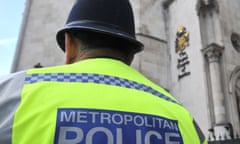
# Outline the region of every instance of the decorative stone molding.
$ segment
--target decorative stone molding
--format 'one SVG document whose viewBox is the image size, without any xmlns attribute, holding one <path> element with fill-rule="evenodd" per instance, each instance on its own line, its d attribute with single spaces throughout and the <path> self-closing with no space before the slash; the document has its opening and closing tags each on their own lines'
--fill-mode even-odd
<svg viewBox="0 0 240 144">
<path fill-rule="evenodd" d="M 207 47 L 213 43 L 215 43 L 219 45 L 223 45 L 222 29 L 221 22 L 219 16 L 219 6 L 217 0 L 206 0 L 208 1 L 199 0 L 197 6 L 197 10 L 199 18 L 201 34 L 202 42 L 204 48 Z"/>
<path fill-rule="evenodd" d="M 228 99 L 229 103 L 229 109 L 231 116 L 230 114 L 230 119 L 231 123 L 235 126 L 233 128 L 236 133 L 240 134 L 240 66 L 236 66 L 234 70 L 232 72 L 229 81 L 229 93 L 230 95 Z"/>
<path fill-rule="evenodd" d="M 239 74 L 235 81 L 234 86 L 234 92 L 237 106 L 238 114 L 239 116 L 240 112 L 240 77 Z"/>
<path fill-rule="evenodd" d="M 217 11 L 215 12 L 219 13 L 219 6 L 217 0 L 198 0 L 197 6 L 196 7 L 198 15 L 202 15 L 205 16 L 207 12 L 208 14 L 209 12 L 210 11 Z"/>
<path fill-rule="evenodd" d="M 220 59 L 223 51 L 224 49 L 223 47 L 217 44 L 213 43 L 209 45 L 201 51 L 203 52 L 203 53 L 209 63 L 215 62 L 219 62 Z"/>
<path fill-rule="evenodd" d="M 209 129 L 209 133 L 208 138 L 209 141 L 216 141 L 229 140 L 234 138 L 233 129 L 233 128 L 232 124 L 228 123 L 225 124 L 215 125 L 214 124 L 213 128 Z"/>
</svg>

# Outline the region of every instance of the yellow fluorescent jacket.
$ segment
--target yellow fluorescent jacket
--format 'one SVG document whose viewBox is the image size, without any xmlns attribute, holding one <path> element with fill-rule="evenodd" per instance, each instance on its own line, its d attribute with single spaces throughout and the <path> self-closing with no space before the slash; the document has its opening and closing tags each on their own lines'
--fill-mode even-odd
<svg viewBox="0 0 240 144">
<path fill-rule="evenodd" d="M 117 60 L 99 58 L 82 61 L 74 64 L 49 68 L 37 69 L 33 69 L 26 72 L 22 72 L 13 76 L 0 80 L 0 98 L 3 98 L 0 102 L 0 143 L 25 144 L 168 144 L 172 143 L 177 144 L 195 144 L 206 143 L 204 137 L 194 121 L 192 117 L 186 109 L 178 103 L 176 99 L 163 89 L 153 83 L 138 72 L 121 62 Z"/>
</svg>

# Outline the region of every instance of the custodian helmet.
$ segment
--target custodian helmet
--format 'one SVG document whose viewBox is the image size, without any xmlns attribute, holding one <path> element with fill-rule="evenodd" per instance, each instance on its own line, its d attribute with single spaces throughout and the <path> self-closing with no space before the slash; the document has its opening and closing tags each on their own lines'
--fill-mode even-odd
<svg viewBox="0 0 240 144">
<path fill-rule="evenodd" d="M 90 31 L 100 33 L 121 39 L 128 41 L 132 46 L 134 52 L 140 52 L 143 48 L 143 44 L 136 39 L 135 34 L 135 29 L 134 18 L 131 5 L 128 0 L 77 0 L 72 9 L 69 15 L 66 23 L 63 29 L 58 32 L 56 37 L 59 45 L 62 50 L 65 51 L 65 32 L 75 30 L 79 30 Z"/>
</svg>

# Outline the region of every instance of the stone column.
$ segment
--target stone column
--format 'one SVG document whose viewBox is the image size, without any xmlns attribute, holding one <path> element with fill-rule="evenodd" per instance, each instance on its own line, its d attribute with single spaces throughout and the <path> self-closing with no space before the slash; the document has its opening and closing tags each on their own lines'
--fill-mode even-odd
<svg viewBox="0 0 240 144">
<path fill-rule="evenodd" d="M 212 44 L 211 44 L 204 49 L 203 48 L 203 52 L 207 60 L 209 68 L 209 72 L 211 88 L 213 104 L 213 108 L 214 118 L 215 120 L 213 128 L 214 134 L 217 138 L 217 139 L 221 137 L 229 137 L 229 133 L 226 128 L 227 126 L 227 119 L 226 110 L 224 102 L 224 95 L 222 85 L 221 74 L 220 61 L 223 49 L 224 48 L 214 43 Z"/>
<path fill-rule="evenodd" d="M 203 52 L 207 59 L 209 66 L 209 70 L 212 93 L 214 108 L 215 123 L 218 124 L 226 123 L 226 113 L 224 103 L 224 97 L 221 84 L 222 83 L 221 80 L 220 60 L 223 48 L 219 46 L 216 44 L 212 44 L 205 48 Z"/>
</svg>

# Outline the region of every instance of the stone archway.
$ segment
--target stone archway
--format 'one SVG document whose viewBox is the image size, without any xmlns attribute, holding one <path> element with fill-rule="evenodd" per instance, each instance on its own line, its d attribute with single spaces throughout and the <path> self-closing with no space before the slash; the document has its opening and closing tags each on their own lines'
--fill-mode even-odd
<svg viewBox="0 0 240 144">
<path fill-rule="evenodd" d="M 238 113 L 240 117 L 240 73 L 239 71 L 237 77 L 233 86 L 234 86 L 234 92 L 236 100 L 238 112 Z"/>
<path fill-rule="evenodd" d="M 230 94 L 228 98 L 228 108 L 230 116 L 230 120 L 233 126 L 234 132 L 239 133 L 240 133 L 240 66 L 237 66 L 233 71 L 230 77 L 229 86 L 229 94 Z"/>
</svg>

